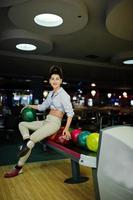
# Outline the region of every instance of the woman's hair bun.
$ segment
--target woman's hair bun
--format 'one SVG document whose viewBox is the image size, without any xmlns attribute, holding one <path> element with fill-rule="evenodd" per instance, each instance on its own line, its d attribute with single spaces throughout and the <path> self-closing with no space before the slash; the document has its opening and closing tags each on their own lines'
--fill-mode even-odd
<svg viewBox="0 0 133 200">
<path fill-rule="evenodd" d="M 50 78 L 52 74 L 58 74 L 62 80 L 63 76 L 63 73 L 61 67 L 57 66 L 53 65 L 55 66 L 51 66 L 49 72 Z"/>
</svg>

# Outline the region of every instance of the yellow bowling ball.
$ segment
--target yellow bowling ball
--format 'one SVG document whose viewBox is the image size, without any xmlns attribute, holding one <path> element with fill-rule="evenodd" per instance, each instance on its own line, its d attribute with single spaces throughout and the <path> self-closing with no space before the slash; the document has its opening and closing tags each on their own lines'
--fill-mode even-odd
<svg viewBox="0 0 133 200">
<path fill-rule="evenodd" d="M 86 141 L 86 145 L 88 149 L 92 151 L 97 152 L 98 148 L 99 138 L 99 133 L 92 133 L 88 135 Z"/>
</svg>

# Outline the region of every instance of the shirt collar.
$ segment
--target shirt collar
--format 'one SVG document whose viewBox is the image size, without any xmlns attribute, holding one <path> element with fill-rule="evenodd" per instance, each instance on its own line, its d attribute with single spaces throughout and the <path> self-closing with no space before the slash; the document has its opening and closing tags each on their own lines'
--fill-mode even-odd
<svg viewBox="0 0 133 200">
<path fill-rule="evenodd" d="M 61 86 L 58 90 L 58 92 L 57 90 L 55 94 L 53 90 L 52 92 L 52 95 L 50 96 L 55 96 L 59 94 L 63 89 Z"/>
</svg>

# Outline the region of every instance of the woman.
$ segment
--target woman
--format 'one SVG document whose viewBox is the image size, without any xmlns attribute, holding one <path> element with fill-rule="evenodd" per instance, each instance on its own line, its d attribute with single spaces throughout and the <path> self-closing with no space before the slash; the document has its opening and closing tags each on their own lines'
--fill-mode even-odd
<svg viewBox="0 0 133 200">
<path fill-rule="evenodd" d="M 31 153 L 31 151 L 35 144 L 36 143 L 53 134 L 60 129 L 61 125 L 61 122 L 64 115 L 66 112 L 67 118 L 67 119 L 65 127 L 62 134 L 63 134 L 64 138 L 69 139 L 70 135 L 69 128 L 72 121 L 72 118 L 74 114 L 72 106 L 70 99 L 70 97 L 65 90 L 61 87 L 63 75 L 62 74 L 62 69 L 57 66 L 53 66 L 50 68 L 49 77 L 49 82 L 53 89 L 53 90 L 49 92 L 48 96 L 44 102 L 42 104 L 38 105 L 29 105 L 27 106 L 40 111 L 44 111 L 48 108 L 50 108 L 50 111 L 45 120 L 41 121 L 25 122 L 20 122 L 19 125 L 19 129 L 23 138 L 24 141 L 22 147 L 19 152 L 19 156 L 20 158 L 16 166 L 10 171 L 5 174 L 4 177 L 7 178 L 13 177 L 18 175 L 22 173 L 22 168 Z M 29 131 L 30 130 L 34 131 L 30 136 Z"/>
</svg>

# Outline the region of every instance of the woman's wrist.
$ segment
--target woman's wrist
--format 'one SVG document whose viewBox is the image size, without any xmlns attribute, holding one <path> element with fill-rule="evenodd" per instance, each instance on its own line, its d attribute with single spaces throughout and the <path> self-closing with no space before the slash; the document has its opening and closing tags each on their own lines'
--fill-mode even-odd
<svg viewBox="0 0 133 200">
<path fill-rule="evenodd" d="M 65 127 L 65 129 L 64 127 L 65 131 L 69 131 L 69 127 Z"/>
</svg>

